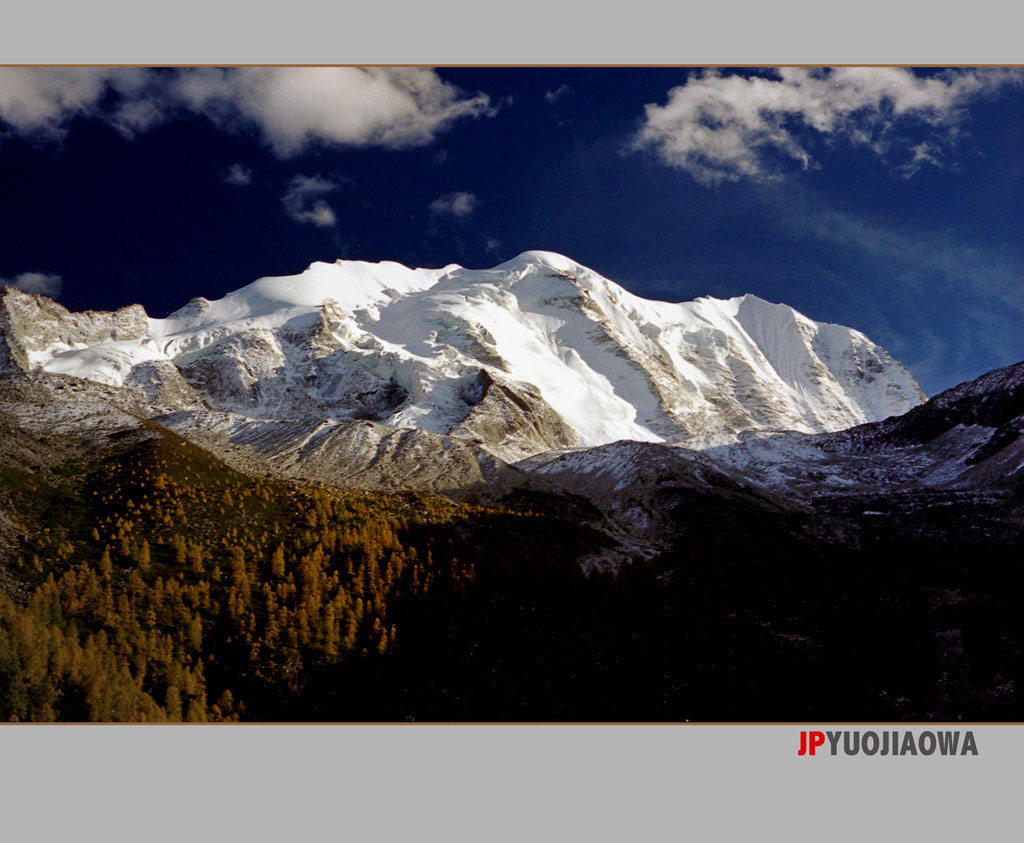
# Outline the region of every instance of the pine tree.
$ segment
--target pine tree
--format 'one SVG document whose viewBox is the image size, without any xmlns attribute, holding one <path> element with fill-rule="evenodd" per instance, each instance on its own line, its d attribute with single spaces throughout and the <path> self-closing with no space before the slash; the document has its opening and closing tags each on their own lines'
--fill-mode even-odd
<svg viewBox="0 0 1024 843">
<path fill-rule="evenodd" d="M 283 544 L 279 544 L 273 553 L 271 559 L 271 573 L 274 577 L 279 578 L 283 577 L 285 572 L 285 565 L 284 548 Z"/>
<path fill-rule="evenodd" d="M 112 572 L 112 563 L 109 548 L 109 546 L 105 546 L 99 560 L 99 569 L 104 579 L 108 579 Z"/>
<path fill-rule="evenodd" d="M 200 616 L 196 615 L 192 617 L 187 626 L 187 634 L 189 643 L 194 651 L 199 652 L 202 645 L 202 622 Z"/>
<path fill-rule="evenodd" d="M 187 560 L 187 547 L 184 538 L 179 534 L 175 534 L 172 540 L 172 545 L 174 549 L 175 553 L 174 561 L 176 566 L 183 566 Z"/>
<path fill-rule="evenodd" d="M 230 689 L 225 689 L 212 709 L 212 713 L 216 719 L 223 720 L 237 720 L 235 713 L 235 702 Z"/>
<path fill-rule="evenodd" d="M 203 552 L 200 545 L 194 543 L 189 545 L 187 555 L 191 570 L 196 573 L 201 573 L 203 566 Z"/>
<path fill-rule="evenodd" d="M 138 556 L 138 565 L 140 570 L 148 570 L 151 563 L 151 553 L 148 541 L 144 539 L 139 547 Z"/>
<path fill-rule="evenodd" d="M 174 722 L 180 722 L 182 718 L 182 710 L 180 692 L 176 685 L 172 685 L 167 688 L 165 709 L 167 714 L 168 719 Z"/>
</svg>

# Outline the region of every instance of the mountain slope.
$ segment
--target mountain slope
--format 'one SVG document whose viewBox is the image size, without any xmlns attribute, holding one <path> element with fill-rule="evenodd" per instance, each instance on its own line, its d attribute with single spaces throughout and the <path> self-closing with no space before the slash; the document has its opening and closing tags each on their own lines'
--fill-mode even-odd
<svg viewBox="0 0 1024 843">
<path fill-rule="evenodd" d="M 998 489 L 1024 489 L 1024 363 L 1018 363 L 949 389 L 904 414 L 832 433 L 813 435 L 795 433 L 745 434 L 736 442 L 706 448 L 702 454 L 724 470 L 739 471 L 752 482 L 802 498 L 869 492 L 873 493 L 929 489 L 976 489 L 991 493 Z"/>
<path fill-rule="evenodd" d="M 214 302 L 198 298 L 165 319 L 148 318 L 137 305 L 111 314 L 73 314 L 45 298 L 7 289 L 0 303 L 0 365 L 6 370 L 45 370 L 136 390 L 168 412 L 214 410 L 229 414 L 242 427 L 254 420 L 319 420 L 328 423 L 368 420 L 396 428 L 413 428 L 466 440 L 508 461 L 554 449 L 605 444 L 616 440 L 714 442 L 748 430 L 832 431 L 906 411 L 924 399 L 911 374 L 857 330 L 812 321 L 788 307 L 747 296 L 723 301 L 709 298 L 678 304 L 646 301 L 563 256 L 547 252 L 528 252 L 491 270 L 410 269 L 394 263 L 319 262 L 297 276 L 261 279 Z"/>
</svg>

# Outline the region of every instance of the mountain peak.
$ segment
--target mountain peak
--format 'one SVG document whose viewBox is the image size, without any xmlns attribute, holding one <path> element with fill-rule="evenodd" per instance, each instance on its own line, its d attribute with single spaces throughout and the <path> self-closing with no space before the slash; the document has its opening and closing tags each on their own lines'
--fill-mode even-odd
<svg viewBox="0 0 1024 843">
<path fill-rule="evenodd" d="M 583 268 L 580 264 L 565 256 L 555 252 L 540 250 L 527 250 L 513 258 L 494 267 L 491 271 L 512 271 L 535 267 L 542 267 L 554 270 L 558 272 L 572 272 Z"/>
<path fill-rule="evenodd" d="M 261 278 L 217 300 L 195 299 L 165 319 L 147 319 L 140 306 L 104 315 L 70 314 L 57 304 L 38 318 L 23 316 L 3 329 L 16 338 L 8 356 L 31 368 L 95 379 L 117 387 L 169 377 L 176 381 L 160 395 L 180 395 L 243 419 L 370 419 L 395 428 L 415 428 L 474 440 L 501 457 L 518 458 L 559 445 L 597 445 L 623 439 L 689 441 L 767 429 L 831 431 L 905 411 L 924 399 L 910 373 L 859 332 L 810 320 L 788 307 L 749 295 L 725 301 L 708 298 L 677 304 L 645 300 L 561 254 L 533 249 L 486 271 L 450 265 L 438 269 L 410 268 L 395 262 L 315 262 L 298 275 Z"/>
</svg>

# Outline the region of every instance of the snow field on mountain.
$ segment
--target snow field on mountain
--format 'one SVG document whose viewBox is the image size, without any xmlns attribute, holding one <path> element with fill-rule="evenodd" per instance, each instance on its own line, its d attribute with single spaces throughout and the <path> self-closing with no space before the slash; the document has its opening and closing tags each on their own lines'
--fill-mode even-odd
<svg viewBox="0 0 1024 843">
<path fill-rule="evenodd" d="M 542 399 L 578 435 L 578 446 L 593 446 L 620 440 L 697 442 L 731 436 L 744 430 L 791 429 L 809 433 L 836 430 L 904 411 L 924 400 L 911 374 L 857 330 L 812 321 L 787 306 L 771 304 L 752 296 L 674 304 L 644 300 L 566 257 L 548 252 L 527 252 L 490 270 L 468 270 L 453 264 L 439 269 L 410 269 L 393 262 L 316 263 L 299 275 L 261 279 L 216 301 L 196 299 L 165 319 L 146 318 L 138 338 L 82 343 L 82 329 L 48 328 L 48 345 L 28 353 L 32 367 L 115 385 L 130 383 L 133 367 L 156 361 L 171 361 L 209 407 L 253 418 L 306 418 L 312 414 L 335 420 L 369 417 L 388 426 L 451 432 L 461 424 L 491 382 L 538 390 Z M 519 452 L 544 450 L 529 443 L 537 431 L 523 430 Z M 89 314 L 67 314 L 77 327 Z"/>
</svg>

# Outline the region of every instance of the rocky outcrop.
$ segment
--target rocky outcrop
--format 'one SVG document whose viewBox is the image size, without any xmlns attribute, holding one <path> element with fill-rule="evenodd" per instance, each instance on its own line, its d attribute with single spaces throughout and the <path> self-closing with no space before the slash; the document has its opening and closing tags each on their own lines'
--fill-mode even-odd
<svg viewBox="0 0 1024 843">
<path fill-rule="evenodd" d="M 8 286 L 0 294 L 0 310 L 2 314 L 4 334 L 15 339 L 24 351 L 29 352 L 49 350 L 55 347 L 76 348 L 110 342 L 141 339 L 149 334 L 149 322 L 142 305 L 131 305 L 113 312 L 97 311 L 72 312 L 43 295 L 26 293 Z"/>
<path fill-rule="evenodd" d="M 507 383 L 497 379 L 482 368 L 465 395 L 470 408 L 465 420 L 452 432 L 452 437 L 465 438 L 508 460 L 515 460 L 539 452 L 572 447 L 580 443 L 578 435 L 544 400 L 539 391 L 531 385 Z"/>
<path fill-rule="evenodd" d="M 163 411 L 179 410 L 184 408 L 197 409 L 204 406 L 199 396 L 182 375 L 178 368 L 168 361 L 155 360 L 134 365 L 125 380 L 125 388 L 140 391 L 148 402 Z"/>
</svg>

